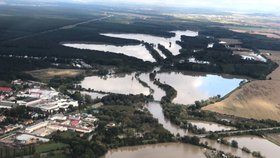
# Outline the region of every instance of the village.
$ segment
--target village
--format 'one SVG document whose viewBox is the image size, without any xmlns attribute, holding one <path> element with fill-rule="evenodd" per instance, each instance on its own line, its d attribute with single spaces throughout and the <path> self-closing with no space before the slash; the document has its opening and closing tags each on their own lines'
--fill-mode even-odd
<svg viewBox="0 0 280 158">
<path fill-rule="evenodd" d="M 0 115 L 0 133 L 1 135 L 0 142 L 4 144 L 15 145 L 24 145 L 49 142 L 51 134 L 58 131 L 62 132 L 64 131 L 71 130 L 81 134 L 91 133 L 95 130 L 98 119 L 91 114 L 81 113 L 74 111 L 69 112 L 69 109 L 77 109 L 79 105 L 79 102 L 74 100 L 50 87 L 43 83 L 32 81 L 27 81 L 15 80 L 11 82 L 12 88 L 8 87 L 0 87 L 0 106 L 1 110 Z M 10 122 L 4 112 L 21 107 L 24 107 L 29 110 L 26 118 L 19 120 L 20 116 L 13 118 L 17 120 L 15 124 L 12 120 Z M 10 114 L 9 119 L 12 118 L 12 114 Z"/>
</svg>

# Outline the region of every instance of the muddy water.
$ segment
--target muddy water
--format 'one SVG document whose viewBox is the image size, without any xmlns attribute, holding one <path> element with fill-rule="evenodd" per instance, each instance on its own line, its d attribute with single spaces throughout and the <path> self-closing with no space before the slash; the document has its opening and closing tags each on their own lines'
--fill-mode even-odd
<svg viewBox="0 0 280 158">
<path fill-rule="evenodd" d="M 122 46 L 118 46 L 103 44 L 94 44 L 76 43 L 64 43 L 63 46 L 80 49 L 94 50 L 98 51 L 111 52 L 120 54 L 124 54 L 128 56 L 135 57 L 141 59 L 145 61 L 155 62 L 155 60 L 151 55 L 146 49 L 145 46 L 141 45 L 132 45 Z"/>
<path fill-rule="evenodd" d="M 227 139 L 230 141 L 235 140 L 237 141 L 240 148 L 244 147 L 244 146 L 251 150 L 252 151 L 257 151 L 261 152 L 261 154 L 267 158 L 279 158 L 280 156 L 280 147 L 273 143 L 265 139 L 259 137 L 253 136 L 240 136 L 236 137 L 231 137 Z"/>
<path fill-rule="evenodd" d="M 176 135 L 178 132 L 181 136 L 188 135 L 194 135 L 190 133 L 189 133 L 185 130 L 184 130 L 173 124 L 167 119 L 165 118 L 160 104 L 156 102 L 152 102 L 147 105 L 148 110 L 150 111 L 154 118 L 158 119 L 159 123 L 162 124 L 165 129 L 169 130 L 172 134 Z M 237 156 L 239 156 L 243 158 L 249 158 L 253 157 L 251 155 L 244 152 L 240 149 L 232 148 L 233 147 L 223 145 L 218 143 L 214 140 L 206 139 L 201 139 L 201 142 L 203 142 L 207 141 L 209 145 L 210 146 L 222 151 L 231 153 Z M 219 125 L 221 127 L 225 128 L 226 126 Z M 210 124 L 210 122 L 206 122 L 209 124 Z M 209 129 L 213 129 L 214 130 L 213 128 L 209 128 Z M 203 123 L 205 123 L 204 121 Z M 217 125 L 219 124 L 215 124 Z"/>
<path fill-rule="evenodd" d="M 175 35 L 175 36 L 171 38 L 167 38 L 156 36 L 145 34 L 124 34 L 108 33 L 100 34 L 102 35 L 110 37 L 122 38 L 127 39 L 131 39 L 148 42 L 149 43 L 155 45 L 155 49 L 158 50 L 159 53 L 162 52 L 157 49 L 157 45 L 160 44 L 164 46 L 171 51 L 173 55 L 178 55 L 181 48 L 182 47 L 177 44 L 176 45 L 176 41 L 181 41 L 181 37 L 182 35 L 194 37 L 194 36 L 198 36 L 198 32 L 187 30 L 185 31 L 171 31 L 176 34 Z M 161 55 L 164 57 L 162 53 Z"/>
<path fill-rule="evenodd" d="M 93 89 L 97 91 L 109 92 L 123 94 L 140 94 L 142 93 L 149 96 L 150 92 L 149 88 L 143 87 L 135 77 L 135 74 L 133 73 L 131 74 L 121 74 L 104 77 L 95 76 L 87 77 L 81 82 L 81 86 L 88 89 L 89 88 Z"/>
<path fill-rule="evenodd" d="M 193 125 L 197 126 L 199 128 L 205 128 L 206 131 L 213 131 L 211 132 L 217 131 L 221 131 L 234 130 L 235 128 L 227 126 L 226 126 L 219 124 L 211 122 L 203 121 L 189 120 L 191 121 L 187 121 Z"/>
<path fill-rule="evenodd" d="M 150 80 L 149 73 L 142 73 L 139 77 L 142 81 L 146 82 L 154 91 L 153 95 L 154 99 L 154 100 L 159 101 L 160 101 L 163 96 L 165 96 L 165 91 L 161 90 L 163 89 L 158 88 L 158 86 L 152 83 L 154 82 Z"/>
<path fill-rule="evenodd" d="M 167 119 L 164 117 L 163 110 L 160 104 L 156 102 L 150 102 L 149 104 L 148 102 L 147 108 L 153 116 L 154 118 L 158 119 L 159 123 L 163 125 L 163 127 L 169 131 L 174 135 L 178 134 L 178 132 L 181 136 L 188 135 L 188 132 L 173 124 Z"/>
<path fill-rule="evenodd" d="M 111 150 L 103 157 L 101 158 L 173 158 L 171 157 L 178 158 L 206 158 L 203 153 L 204 150 L 201 148 L 193 145 L 177 143 L 165 143 L 165 144 L 145 145 L 141 146 L 127 147 Z"/>
<path fill-rule="evenodd" d="M 88 95 L 93 99 L 100 99 L 108 94 L 104 94 L 95 92 L 88 92 L 84 91 L 80 93 L 84 95 Z"/>
<path fill-rule="evenodd" d="M 99 51 L 116 53 L 121 54 L 123 54 L 141 59 L 145 61 L 155 62 L 155 60 L 151 55 L 144 45 L 141 44 L 137 45 L 128 45 L 120 46 L 105 44 L 100 44 L 76 42 L 67 42 L 69 43 L 64 43 L 61 45 L 68 47 L 80 49 L 94 50 Z M 146 34 L 129 34 L 123 33 L 125 34 L 107 33 L 101 34 L 101 35 L 110 37 L 114 37 L 128 39 L 132 39 L 147 42 L 154 45 L 154 47 L 159 53 L 163 58 L 166 58 L 164 54 L 159 50 L 158 51 L 157 45 L 160 44 L 164 45 L 165 47 L 166 48 L 170 50 L 172 54 L 177 55 L 178 55 L 181 48 L 182 47 L 177 44 L 176 45 L 176 41 L 181 41 L 181 37 L 182 35 L 189 36 L 197 36 L 198 32 L 191 31 L 187 30 L 188 31 L 171 31 L 176 34 L 175 35 L 174 37 L 170 38 L 165 38 L 157 36 L 154 36 Z"/>
<path fill-rule="evenodd" d="M 230 78 L 225 78 L 221 76 L 215 75 L 193 76 L 195 75 L 189 74 L 185 74 L 177 72 L 168 72 L 170 73 L 164 72 L 166 73 L 158 73 L 156 77 L 156 78 L 160 80 L 160 82 L 165 83 L 171 86 L 177 90 L 177 96 L 173 101 L 174 103 L 185 104 L 192 104 L 196 101 L 205 100 L 211 97 L 219 95 L 223 96 L 227 94 L 239 86 L 240 82 L 244 79 Z"/>
</svg>

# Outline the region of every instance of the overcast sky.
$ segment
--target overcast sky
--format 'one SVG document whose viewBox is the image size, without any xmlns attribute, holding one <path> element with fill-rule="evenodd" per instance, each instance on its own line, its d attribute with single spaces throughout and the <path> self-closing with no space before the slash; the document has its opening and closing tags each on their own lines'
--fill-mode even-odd
<svg viewBox="0 0 280 158">
<path fill-rule="evenodd" d="M 32 0 L 35 1 L 56 2 L 60 1 L 59 2 L 63 1 L 65 2 L 86 3 L 98 3 L 103 2 L 126 3 L 135 3 L 152 5 L 171 6 L 189 7 L 208 8 L 229 9 L 235 10 L 238 11 L 249 11 L 270 12 L 280 12 L 280 0 Z M 8 0 L 0 0 L 0 3 L 6 1 L 10 1 Z M 31 1 L 29 0 L 24 0 L 27 1 Z"/>
</svg>

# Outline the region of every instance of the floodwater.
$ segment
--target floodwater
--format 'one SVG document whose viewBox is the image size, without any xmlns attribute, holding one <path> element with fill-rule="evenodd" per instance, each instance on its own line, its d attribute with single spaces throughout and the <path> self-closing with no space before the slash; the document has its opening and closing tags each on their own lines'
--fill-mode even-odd
<svg viewBox="0 0 280 158">
<path fill-rule="evenodd" d="M 165 118 L 162 107 L 161 107 L 160 103 L 156 102 L 150 102 L 149 104 L 148 102 L 147 108 L 151 114 L 152 114 L 154 118 L 158 119 L 158 122 L 163 125 L 163 127 L 169 131 L 174 135 L 180 134 L 182 136 L 190 134 L 188 131 L 182 129 L 178 126 L 171 123 L 170 120 Z"/>
<path fill-rule="evenodd" d="M 145 145 L 139 146 L 125 147 L 111 150 L 103 157 L 101 158 L 173 158 L 171 157 L 178 158 L 206 158 L 204 154 L 203 155 L 204 149 L 201 148 L 193 145 L 177 143 L 163 143 L 165 144 Z"/>
<path fill-rule="evenodd" d="M 163 83 L 165 83 L 173 87 L 177 90 L 177 97 L 172 101 L 175 103 L 187 105 L 192 104 L 196 101 L 205 100 L 211 97 L 219 95 L 223 96 L 227 94 L 239 86 L 239 84 L 243 79 L 230 78 L 226 78 L 216 75 L 199 75 L 195 76 L 192 74 L 186 74 L 174 72 L 167 73 L 157 73 L 156 79 L 157 78 Z M 143 87 L 135 77 L 135 73 L 130 74 L 113 75 L 103 78 L 96 76 L 87 77 L 83 80 L 81 84 L 83 88 L 90 88 L 96 91 L 100 91 L 107 92 L 125 94 L 140 94 L 142 93 L 146 95 L 150 94 L 149 88 Z M 149 73 L 142 73 L 139 77 L 142 81 L 146 82 L 154 91 L 153 96 L 156 101 L 160 101 L 163 96 L 165 96 L 165 92 L 152 83 L 154 82 L 149 79 Z"/>
<path fill-rule="evenodd" d="M 147 42 L 154 45 L 154 47 L 159 53 L 163 58 L 167 58 L 165 56 L 157 47 L 158 44 L 161 44 L 165 46 L 165 48 L 169 49 L 173 55 L 178 55 L 181 48 L 182 47 L 177 44 L 176 45 L 176 41 L 181 41 L 181 36 L 183 35 L 187 36 L 191 36 L 193 37 L 198 35 L 198 32 L 191 31 L 187 30 L 188 31 L 171 31 L 176 34 L 175 35 L 175 36 L 171 38 L 167 38 L 156 36 L 145 34 L 128 34 L 122 33 L 124 34 L 114 33 L 106 33 L 100 34 L 104 36 L 113 37 L 127 39 L 132 39 Z M 63 46 L 75 48 L 80 49 L 84 49 L 100 51 L 116 53 L 134 57 L 141 59 L 145 61 L 155 62 L 155 60 L 146 48 L 142 44 L 136 45 L 130 45 L 120 46 L 104 44 L 78 43 L 64 43 Z"/>
<path fill-rule="evenodd" d="M 148 102 L 147 108 L 153 116 L 154 118 L 158 119 L 159 123 L 163 125 L 163 127 L 169 131 L 174 135 L 178 134 L 178 132 L 181 136 L 188 135 L 195 135 L 193 134 L 188 132 L 173 124 L 167 119 L 164 117 L 163 110 L 161 106 L 158 102 L 150 102 L 149 104 Z M 251 154 L 248 154 L 244 152 L 240 149 L 232 148 L 232 147 L 221 144 L 214 140 L 206 139 L 201 139 L 201 142 L 203 142 L 207 141 L 209 145 L 210 146 L 222 151 L 231 153 L 237 156 L 239 156 L 243 158 L 252 158 Z M 219 126 L 224 128 L 227 126 L 219 125 Z M 201 122 L 205 123 L 206 122 L 200 121 Z M 206 123 L 210 124 L 210 122 L 208 122 Z M 211 126 L 210 127 L 214 130 Z M 217 123 L 216 125 L 218 125 Z M 209 127 L 208 129 L 210 129 Z"/>
<path fill-rule="evenodd" d="M 154 91 L 153 95 L 154 99 L 154 100 L 159 101 L 160 101 L 162 97 L 166 95 L 165 92 L 166 91 L 164 91 L 158 87 L 158 86 L 153 83 L 154 82 L 150 80 L 149 73 L 142 73 L 139 77 L 142 81 L 146 82 Z"/>
<path fill-rule="evenodd" d="M 206 131 L 213 131 L 211 132 L 219 131 L 223 131 L 234 130 L 235 128 L 228 126 L 226 126 L 219 124 L 211 122 L 203 121 L 191 120 L 187 121 L 193 125 L 197 126 L 199 129 L 204 128 L 205 128 Z"/>
<path fill-rule="evenodd" d="M 131 73 L 133 74 L 122 74 L 114 75 L 103 77 L 95 76 L 87 77 L 81 82 L 81 86 L 84 88 L 90 88 L 95 90 L 96 91 L 109 92 L 113 93 L 126 94 L 141 94 L 148 95 L 151 93 L 150 92 L 149 88 L 143 87 L 135 77 L 135 73 Z"/>
<path fill-rule="evenodd" d="M 145 34 L 128 34 L 110 33 L 105 33 L 100 35 L 102 35 L 110 37 L 120 38 L 127 39 L 133 39 L 135 40 L 144 41 L 148 43 L 153 44 L 156 46 L 156 49 L 160 52 L 157 48 L 158 43 L 159 44 L 163 45 L 166 48 L 171 51 L 173 55 L 178 55 L 181 48 L 182 47 L 177 44 L 176 45 L 176 41 L 181 41 L 181 36 L 183 35 L 193 37 L 198 36 L 198 32 L 188 30 L 184 31 L 170 31 L 176 34 L 174 35 L 176 36 L 169 38 L 167 38 L 156 36 Z M 163 57 L 163 54 L 162 55 Z"/>
<path fill-rule="evenodd" d="M 236 137 L 231 137 L 227 139 L 230 141 L 235 140 L 238 142 L 238 146 L 241 148 L 245 146 L 246 147 L 253 152 L 253 151 L 257 151 L 261 152 L 261 154 L 267 158 L 279 158 L 280 154 L 280 147 L 273 143 L 265 139 L 259 137 L 253 136 L 238 136 Z"/>
<path fill-rule="evenodd" d="M 134 45 L 118 46 L 103 44 L 95 44 L 77 43 L 65 43 L 67 44 L 63 44 L 63 46 L 75 48 L 80 49 L 96 50 L 97 51 L 111 52 L 115 53 L 122 54 L 133 57 L 141 59 L 145 61 L 155 62 L 155 60 L 148 51 L 149 50 L 146 50 L 145 46 L 141 45 Z"/>
<path fill-rule="evenodd" d="M 94 100 L 95 99 L 100 99 L 108 94 L 104 94 L 95 92 L 88 92 L 85 91 L 81 92 L 81 94 L 86 95 L 92 96 L 90 97 Z"/>
<path fill-rule="evenodd" d="M 156 78 L 160 80 L 161 83 L 165 83 L 171 86 L 177 90 L 177 97 L 172 101 L 175 103 L 188 105 L 186 104 L 192 104 L 196 101 L 205 100 L 211 97 L 219 95 L 224 96 L 239 86 L 240 82 L 244 80 L 243 79 L 231 78 L 231 79 L 216 75 L 208 75 L 200 76 L 202 75 L 195 76 L 192 74 L 185 74 L 178 72 L 168 72 L 164 73 L 158 73 L 156 77 Z"/>
</svg>

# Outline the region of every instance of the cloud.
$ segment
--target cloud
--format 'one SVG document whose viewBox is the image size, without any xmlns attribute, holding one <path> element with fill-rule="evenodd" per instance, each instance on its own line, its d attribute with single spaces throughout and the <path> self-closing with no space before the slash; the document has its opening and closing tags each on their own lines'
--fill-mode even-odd
<svg viewBox="0 0 280 158">
<path fill-rule="evenodd" d="M 0 0 L 0 5 L 2 5 L 6 4 L 5 0 Z"/>
</svg>

